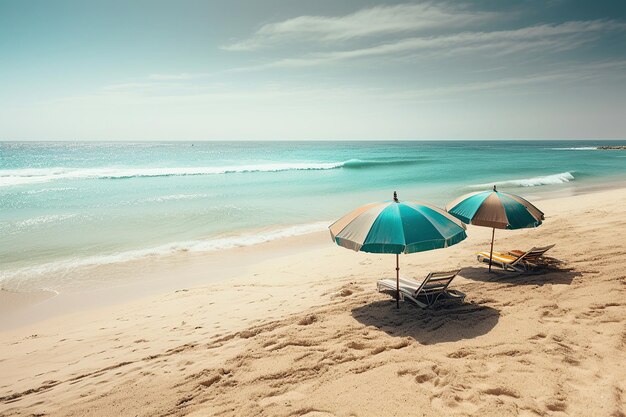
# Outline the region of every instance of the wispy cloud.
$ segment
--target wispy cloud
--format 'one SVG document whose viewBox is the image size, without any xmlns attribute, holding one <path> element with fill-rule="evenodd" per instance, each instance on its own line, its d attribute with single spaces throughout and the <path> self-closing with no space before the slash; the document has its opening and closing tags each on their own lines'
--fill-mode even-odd
<svg viewBox="0 0 626 417">
<path fill-rule="evenodd" d="M 115 93 L 140 92 L 145 93 L 158 92 L 170 89 L 180 89 L 183 85 L 179 83 L 167 82 L 158 82 L 155 81 L 151 82 L 139 82 L 119 83 L 107 85 L 101 88 L 103 93 Z"/>
<path fill-rule="evenodd" d="M 96 94 L 96 99 L 111 100 L 115 97 L 143 103 L 196 103 L 201 106 L 239 103 L 262 103 L 280 107 L 281 103 L 322 102 L 328 99 L 363 102 L 383 100 L 404 100 L 414 102 L 463 99 L 476 93 L 491 92 L 505 92 L 509 94 L 541 93 L 542 89 L 528 87 L 543 85 L 571 85 L 588 80 L 623 78 L 626 61 L 611 61 L 583 64 L 576 60 L 550 68 L 550 61 L 544 61 L 541 68 L 527 67 L 518 71 L 510 66 L 510 55 L 517 54 L 526 58 L 548 56 L 558 51 L 567 51 L 598 40 L 607 35 L 626 31 L 626 23 L 612 20 L 569 21 L 563 23 L 541 24 L 503 30 L 479 31 L 459 28 L 468 21 L 488 18 L 484 14 L 448 9 L 427 4 L 414 4 L 371 8 L 338 18 L 304 16 L 264 26 L 251 38 L 233 49 L 252 49 L 278 42 L 295 34 L 297 39 L 308 36 L 318 40 L 310 43 L 314 51 L 303 55 L 294 55 L 255 65 L 225 69 L 212 73 L 205 72 L 153 73 L 138 82 L 109 85 Z M 498 76 L 483 75 L 474 68 L 473 75 L 453 76 L 431 79 L 413 85 L 388 83 L 378 88 L 369 85 L 327 85 L 323 82 L 303 85 L 274 78 L 260 76 L 251 82 L 241 82 L 243 72 L 327 65 L 352 60 L 365 60 L 369 63 L 387 63 L 397 61 L 401 67 L 408 62 L 443 59 L 468 55 L 473 63 L 489 61 L 489 70 L 499 72 Z M 418 33 L 404 33 L 430 27 L 444 26 L 456 19 L 470 19 L 454 26 Z M 425 20 L 413 19 L 419 13 Z"/>
<path fill-rule="evenodd" d="M 461 82 L 425 87 L 403 87 L 346 86 L 314 85 L 300 86 L 287 83 L 267 83 L 245 88 L 235 83 L 231 84 L 215 83 L 189 85 L 172 83 L 132 83 L 112 85 L 103 89 L 101 93 L 93 95 L 89 99 L 118 96 L 150 103 L 158 102 L 229 103 L 235 102 L 244 103 L 270 102 L 275 100 L 286 102 L 311 101 L 326 102 L 330 99 L 335 100 L 379 101 L 380 100 L 422 102 L 436 100 L 459 99 L 473 93 L 502 92 L 509 94 L 528 93 L 530 87 L 544 84 L 555 85 L 573 85 L 577 83 L 598 80 L 606 80 L 622 81 L 626 76 L 626 59 L 594 63 L 578 64 L 574 62 L 565 62 L 549 70 L 537 71 L 528 74 L 473 81 L 467 80 Z M 533 90 L 540 93 L 544 90 Z"/>
<path fill-rule="evenodd" d="M 223 46 L 224 50 L 237 51 L 251 50 L 271 46 L 285 42 L 301 41 L 305 39 L 324 42 L 340 41 L 377 35 L 383 35 L 405 33 L 451 26 L 462 27 L 495 17 L 496 13 L 470 11 L 442 4 L 420 3 L 418 4 L 404 4 L 392 6 L 379 6 L 363 9 L 351 14 L 339 17 L 319 16 L 300 16 L 280 22 L 263 25 L 249 38 Z"/>
<path fill-rule="evenodd" d="M 533 26 L 512 30 L 485 32 L 464 32 L 448 35 L 425 37 L 411 37 L 362 48 L 325 52 L 311 53 L 300 57 L 280 59 L 276 61 L 247 68 L 242 70 L 255 70 L 282 67 L 300 67 L 316 65 L 336 61 L 383 56 L 404 56 L 420 53 L 420 59 L 463 54 L 485 52 L 502 55 L 531 50 L 568 50 L 596 40 L 604 33 L 614 31 L 622 31 L 626 29 L 626 24 L 614 21 L 596 20 L 592 21 L 575 21 L 558 24 L 548 24 Z"/>
<path fill-rule="evenodd" d="M 179 81 L 196 79 L 198 78 L 207 77 L 211 75 L 210 73 L 180 73 L 172 74 L 154 73 L 156 74 L 151 74 L 147 77 L 151 80 L 158 81 L 166 81 L 179 80 Z"/>
<path fill-rule="evenodd" d="M 571 63 L 550 71 L 537 72 L 522 76 L 501 78 L 484 81 L 468 82 L 437 87 L 418 89 L 408 89 L 388 94 L 385 98 L 392 99 L 405 99 L 409 100 L 448 96 L 477 92 L 483 93 L 491 91 L 505 91 L 510 92 L 518 87 L 524 87 L 548 83 L 553 85 L 557 83 L 570 84 L 596 80 L 619 80 L 626 77 L 626 60 L 618 60 L 586 64 L 579 64 Z"/>
</svg>

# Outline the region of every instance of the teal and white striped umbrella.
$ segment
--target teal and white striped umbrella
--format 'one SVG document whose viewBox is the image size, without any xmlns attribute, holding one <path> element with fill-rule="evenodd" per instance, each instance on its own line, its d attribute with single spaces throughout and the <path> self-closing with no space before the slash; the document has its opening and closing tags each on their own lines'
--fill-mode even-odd
<svg viewBox="0 0 626 417">
<path fill-rule="evenodd" d="M 357 251 L 396 254 L 396 263 L 397 279 L 399 283 L 399 254 L 426 251 L 450 246 L 460 242 L 466 238 L 465 225 L 460 221 L 443 210 L 431 205 L 417 202 L 400 202 L 394 191 L 394 200 L 386 202 L 368 204 L 355 210 L 338 220 L 329 227 L 333 241 L 343 247 Z M 399 299 L 399 284 L 398 289 L 397 299 Z"/>
<path fill-rule="evenodd" d="M 544 213 L 526 200 L 516 195 L 498 191 L 494 185 L 493 190 L 472 193 L 464 195 L 450 202 L 445 208 L 448 212 L 465 223 L 492 228 L 492 235 L 489 270 L 491 272 L 491 258 L 493 254 L 493 243 L 495 235 L 495 229 L 517 229 L 539 227 L 544 219 Z"/>
</svg>

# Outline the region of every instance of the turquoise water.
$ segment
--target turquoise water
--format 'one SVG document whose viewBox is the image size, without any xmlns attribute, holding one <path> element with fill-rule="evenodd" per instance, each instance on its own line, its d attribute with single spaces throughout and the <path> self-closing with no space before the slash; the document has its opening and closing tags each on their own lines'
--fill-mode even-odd
<svg viewBox="0 0 626 417">
<path fill-rule="evenodd" d="M 540 142 L 472 141 L 421 142 L 249 142 L 101 143 L 0 143 L 0 279 L 83 265 L 115 262 L 184 249 L 202 251 L 251 244 L 325 228 L 329 221 L 364 203 L 389 199 L 396 189 L 401 199 L 428 201 L 442 206 L 457 195 L 498 184 L 500 189 L 530 197 L 626 179 L 626 151 L 602 151 L 594 148 L 603 144 L 626 144 L 617 142 L 544 141 Z"/>
</svg>

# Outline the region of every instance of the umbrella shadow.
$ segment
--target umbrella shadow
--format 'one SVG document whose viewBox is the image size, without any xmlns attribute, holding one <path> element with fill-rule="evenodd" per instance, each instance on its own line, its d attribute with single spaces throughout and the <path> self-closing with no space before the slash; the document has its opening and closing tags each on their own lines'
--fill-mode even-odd
<svg viewBox="0 0 626 417">
<path fill-rule="evenodd" d="M 518 272 L 504 271 L 500 269 L 492 269 L 491 274 L 486 267 L 476 266 L 474 267 L 464 267 L 459 275 L 464 278 L 476 281 L 485 282 L 490 282 L 507 283 L 519 285 L 569 284 L 571 284 L 574 278 L 582 276 L 581 272 L 569 268 L 549 269 L 542 269 L 535 272 L 520 273 Z"/>
<path fill-rule="evenodd" d="M 400 309 L 395 309 L 395 300 L 382 300 L 363 305 L 352 310 L 352 316 L 361 323 L 367 326 L 373 326 L 392 336 L 405 337 L 410 337 L 422 344 L 432 344 L 470 339 L 488 333 L 498 322 L 500 315 L 499 310 L 487 306 L 471 303 L 466 303 L 446 306 L 435 309 L 421 309 L 407 302 L 402 304 Z"/>
</svg>

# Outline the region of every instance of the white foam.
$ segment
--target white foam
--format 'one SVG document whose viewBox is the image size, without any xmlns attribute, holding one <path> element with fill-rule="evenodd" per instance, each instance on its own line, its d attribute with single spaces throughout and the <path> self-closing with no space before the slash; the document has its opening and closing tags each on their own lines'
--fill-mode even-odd
<svg viewBox="0 0 626 417">
<path fill-rule="evenodd" d="M 18 228 L 25 228 L 43 225 L 46 224 L 58 222 L 77 216 L 77 214 L 63 214 L 61 215 L 45 215 L 27 219 L 13 223 Z"/>
<path fill-rule="evenodd" d="M 78 268 L 122 263 L 150 257 L 161 256 L 185 251 L 194 252 L 207 252 L 255 245 L 284 238 L 303 235 L 326 230 L 331 221 L 297 225 L 254 233 L 250 233 L 207 240 L 201 240 L 172 243 L 151 248 L 133 250 L 112 254 L 69 259 L 51 262 L 31 267 L 22 268 L 17 270 L 0 272 L 0 281 L 15 278 L 27 278 L 36 275 L 40 276 L 45 274 L 66 273 Z"/>
<path fill-rule="evenodd" d="M 204 198 L 211 196 L 208 194 L 177 194 L 175 195 L 165 195 L 146 199 L 141 201 L 148 202 L 160 202 L 176 200 L 188 200 Z"/>
<path fill-rule="evenodd" d="M 0 222 L 0 233 L 11 235 L 22 231 L 25 229 L 33 229 L 55 223 L 61 222 L 77 216 L 77 214 L 61 214 L 57 215 L 44 215 L 26 219 L 13 222 Z"/>
<path fill-rule="evenodd" d="M 599 148 L 594 146 L 590 147 L 588 146 L 586 147 L 567 147 L 555 148 L 551 148 L 549 149 L 556 150 L 580 150 L 584 151 L 589 150 L 596 150 Z"/>
<path fill-rule="evenodd" d="M 72 187 L 58 187 L 54 188 L 48 188 L 37 190 L 31 190 L 23 192 L 26 194 L 36 194 L 50 192 L 67 191 L 71 190 L 75 190 L 78 188 Z"/>
<path fill-rule="evenodd" d="M 0 170 L 0 187 L 40 183 L 66 179 L 116 179 L 140 177 L 185 176 L 256 172 L 273 172 L 295 170 L 325 170 L 338 168 L 344 165 L 344 162 L 332 163 L 287 163 L 259 164 L 235 166 L 209 167 L 148 168 L 62 168 L 64 167 L 5 170 Z"/>
<path fill-rule="evenodd" d="M 517 179 L 501 181 L 489 183 L 471 185 L 470 188 L 489 188 L 494 185 L 499 186 L 522 187 L 530 187 L 548 185 L 554 185 L 563 184 L 575 180 L 575 178 L 571 172 L 564 172 L 564 173 L 521 179 Z"/>
</svg>

